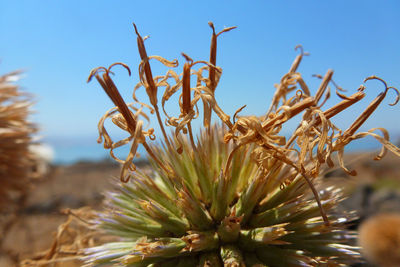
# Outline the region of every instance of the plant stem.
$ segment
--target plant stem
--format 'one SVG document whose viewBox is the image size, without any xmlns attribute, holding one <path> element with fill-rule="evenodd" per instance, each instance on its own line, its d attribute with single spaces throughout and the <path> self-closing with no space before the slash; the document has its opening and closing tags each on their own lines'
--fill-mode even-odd
<svg viewBox="0 0 400 267">
<path fill-rule="evenodd" d="M 170 174 L 171 172 L 170 170 L 165 167 L 165 166 L 158 158 L 153 152 L 146 142 L 144 141 L 142 144 L 151 158 L 156 161 L 157 165 L 161 167 L 166 173 Z"/>
<path fill-rule="evenodd" d="M 165 129 L 162 122 L 158 107 L 158 105 L 155 105 L 154 107 L 157 117 L 158 122 L 162 131 L 165 141 L 169 149 L 170 147 L 171 149 L 171 145 L 169 141 L 169 140 L 165 131 Z"/>
<path fill-rule="evenodd" d="M 196 148 L 194 140 L 192 130 L 191 123 L 189 120 L 188 124 L 187 128 L 188 126 L 188 128 L 190 140 L 191 144 L 193 148 L 193 149 L 197 149 Z"/>
</svg>

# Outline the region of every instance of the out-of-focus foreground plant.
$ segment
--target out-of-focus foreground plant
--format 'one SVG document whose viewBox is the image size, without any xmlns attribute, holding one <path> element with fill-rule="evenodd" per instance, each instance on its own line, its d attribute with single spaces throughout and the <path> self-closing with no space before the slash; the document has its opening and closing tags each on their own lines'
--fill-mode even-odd
<svg viewBox="0 0 400 267">
<path fill-rule="evenodd" d="M 32 143 L 32 136 L 36 131 L 36 126 L 29 121 L 29 116 L 32 112 L 31 109 L 32 103 L 31 96 L 25 93 L 14 83 L 18 78 L 21 73 L 17 71 L 0 76 L 0 209 L 6 209 L 12 201 L 15 201 L 17 196 L 24 192 L 28 187 L 29 178 L 33 176 L 34 156 L 30 151 L 29 147 Z"/>
<path fill-rule="evenodd" d="M 383 213 L 376 215 L 369 218 L 360 225 L 358 242 L 362 248 L 363 255 L 371 262 L 378 266 L 389 267 L 393 267 L 400 266 L 400 215 L 395 213 Z"/>
</svg>

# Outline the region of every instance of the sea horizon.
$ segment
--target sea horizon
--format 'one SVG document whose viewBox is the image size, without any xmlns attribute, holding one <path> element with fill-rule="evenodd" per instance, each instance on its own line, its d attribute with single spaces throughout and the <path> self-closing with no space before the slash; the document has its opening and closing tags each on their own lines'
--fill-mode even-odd
<svg viewBox="0 0 400 267">
<path fill-rule="evenodd" d="M 82 161 L 94 161 L 113 160 L 109 153 L 110 149 L 104 149 L 103 144 L 97 143 L 97 137 L 49 137 L 41 139 L 41 142 L 52 149 L 54 155 L 52 163 L 59 165 L 67 165 Z M 378 141 L 371 137 L 368 137 L 363 139 L 352 141 L 346 148 L 345 152 L 352 153 L 357 153 L 378 151 L 382 145 Z M 130 143 L 115 150 L 115 155 L 122 159 L 126 158 L 130 149 Z M 146 150 L 139 144 L 138 151 L 140 157 L 136 159 L 146 159 Z M 391 141 L 396 143 L 397 138 L 393 138 Z"/>
</svg>

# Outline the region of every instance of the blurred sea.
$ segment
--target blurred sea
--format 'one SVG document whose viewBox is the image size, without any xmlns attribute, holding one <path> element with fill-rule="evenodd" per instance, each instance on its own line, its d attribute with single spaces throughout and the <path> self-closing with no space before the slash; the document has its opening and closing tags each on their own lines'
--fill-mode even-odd
<svg viewBox="0 0 400 267">
<path fill-rule="evenodd" d="M 79 161 L 99 161 L 109 159 L 110 161 L 111 157 L 109 151 L 103 148 L 103 145 L 96 142 L 96 137 L 90 138 L 70 138 L 72 137 L 62 138 L 59 137 L 55 138 L 47 138 L 42 141 L 54 149 L 54 158 L 53 163 L 58 164 L 72 164 Z M 380 149 L 380 143 L 371 137 L 366 137 L 368 138 L 353 141 L 346 147 L 345 152 L 368 152 Z M 129 154 L 130 145 L 126 145 L 115 150 L 115 154 L 120 158 L 124 159 Z M 146 153 L 142 146 L 139 146 L 138 151 L 142 158 L 146 158 Z"/>
<path fill-rule="evenodd" d="M 54 158 L 53 163 L 58 164 L 72 164 L 79 161 L 99 161 L 103 160 L 112 159 L 109 153 L 109 150 L 104 149 L 103 144 L 99 144 L 96 142 L 97 138 L 96 137 L 90 138 L 73 138 L 69 137 L 65 138 L 58 137 L 56 138 L 46 138 L 42 141 L 53 149 L 54 153 Z M 122 159 L 126 158 L 128 154 L 130 149 L 130 145 L 125 145 L 125 146 L 115 149 L 114 152 L 115 155 Z M 145 156 L 145 150 L 139 145 L 138 151 L 142 158 Z"/>
</svg>

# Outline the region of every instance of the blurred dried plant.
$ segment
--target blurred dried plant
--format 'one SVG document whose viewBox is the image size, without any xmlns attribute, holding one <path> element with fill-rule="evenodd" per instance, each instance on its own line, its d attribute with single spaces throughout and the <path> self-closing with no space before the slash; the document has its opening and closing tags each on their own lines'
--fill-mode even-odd
<svg viewBox="0 0 400 267">
<path fill-rule="evenodd" d="M 3 249 L 3 242 L 8 231 L 17 220 L 19 211 L 23 205 L 30 187 L 30 183 L 35 174 L 34 168 L 36 163 L 36 157 L 30 148 L 33 142 L 32 140 L 33 134 L 37 131 L 37 127 L 29 121 L 29 117 L 32 113 L 31 107 L 33 103 L 32 96 L 22 91 L 20 87 L 14 83 L 18 80 L 21 73 L 20 71 L 16 71 L 0 76 L 0 254 L 6 253 Z"/>
<path fill-rule="evenodd" d="M 97 231 L 93 229 L 89 229 L 90 224 L 87 222 L 95 217 L 94 211 L 88 207 L 83 207 L 76 210 L 67 209 L 62 211 L 63 214 L 68 215 L 67 221 L 59 226 L 56 232 L 54 240 L 50 248 L 46 251 L 39 253 L 32 259 L 22 261 L 20 265 L 22 267 L 44 266 L 43 265 L 59 267 L 81 266 L 81 261 L 83 249 L 92 246 L 112 241 L 109 237 L 105 237 Z"/>
<path fill-rule="evenodd" d="M 373 216 L 361 224 L 359 232 L 359 244 L 362 248 L 362 251 L 366 258 L 373 263 L 383 267 L 393 267 L 400 266 L 400 215 L 398 214 L 384 213 Z"/>
<path fill-rule="evenodd" d="M 36 126 L 29 121 L 29 117 L 32 112 L 31 107 L 33 103 L 31 96 L 24 92 L 14 83 L 18 78 L 21 73 L 18 71 L 0 76 L 0 209 L 4 209 L 22 192 L 27 189 L 29 178 L 33 177 L 34 155 L 30 152 L 29 147 L 32 142 L 32 136 L 37 130 Z"/>
</svg>

